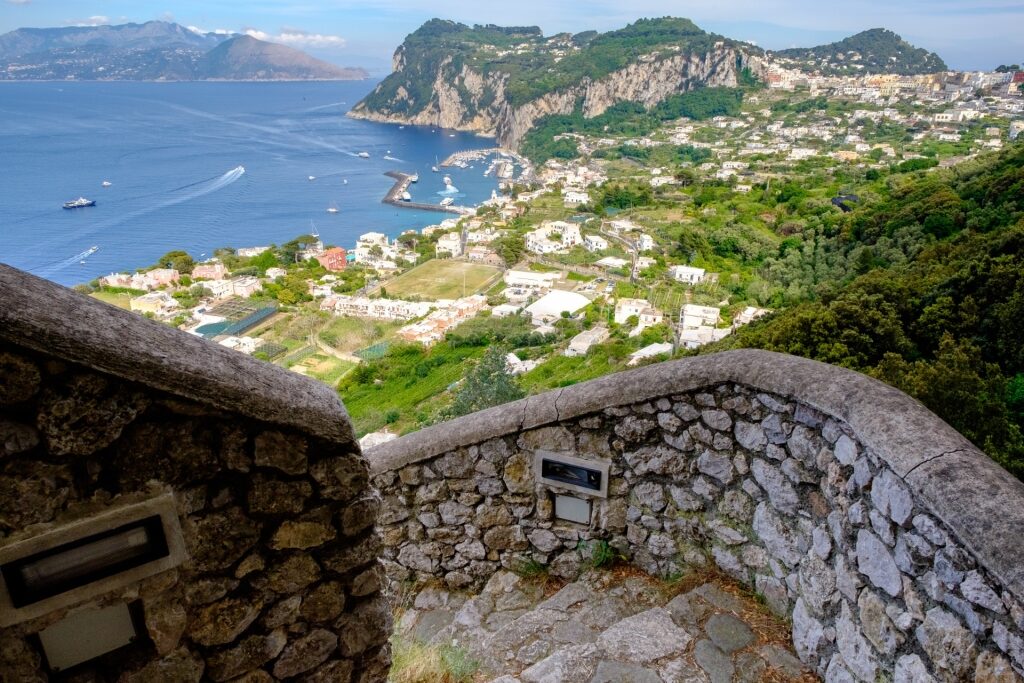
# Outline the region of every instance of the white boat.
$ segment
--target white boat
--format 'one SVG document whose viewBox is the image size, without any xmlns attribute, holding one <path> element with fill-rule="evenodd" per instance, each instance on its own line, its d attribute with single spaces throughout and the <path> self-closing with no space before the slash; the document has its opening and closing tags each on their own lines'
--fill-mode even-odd
<svg viewBox="0 0 1024 683">
<path fill-rule="evenodd" d="M 450 177 L 451 176 L 445 175 L 443 178 L 443 183 L 448 186 L 452 185 L 452 181 Z"/>
<path fill-rule="evenodd" d="M 363 158 L 369 158 L 370 156 L 368 152 L 362 151 L 357 154 L 358 157 Z"/>
<path fill-rule="evenodd" d="M 347 179 L 343 179 L 343 184 L 348 184 L 348 180 Z"/>
<path fill-rule="evenodd" d="M 432 172 L 434 172 L 436 173 L 440 171 L 436 165 L 431 167 Z"/>
<path fill-rule="evenodd" d="M 441 206 L 445 207 L 449 206 L 455 202 L 454 198 L 450 197 L 448 197 L 441 200 L 440 205 Z"/>
<path fill-rule="evenodd" d="M 419 175 L 414 173 L 408 177 L 409 182 L 412 183 L 417 183 L 419 180 Z"/>
<path fill-rule="evenodd" d="M 411 194 L 407 191 L 403 191 L 401 197 L 402 201 L 406 201 L 407 202 L 411 201 Z"/>
<path fill-rule="evenodd" d="M 315 176 L 311 175 L 309 175 L 308 178 L 309 181 L 313 181 L 317 178 Z"/>
<path fill-rule="evenodd" d="M 327 212 L 331 214 L 335 214 L 339 213 L 339 209 L 336 204 L 332 202 L 332 204 L 327 208 Z"/>
<path fill-rule="evenodd" d="M 452 138 L 456 137 L 455 134 L 449 134 L 449 137 Z"/>
<path fill-rule="evenodd" d="M 106 180 L 102 181 L 102 187 L 104 187 L 104 188 L 112 186 L 112 183 L 109 181 Z"/>
</svg>

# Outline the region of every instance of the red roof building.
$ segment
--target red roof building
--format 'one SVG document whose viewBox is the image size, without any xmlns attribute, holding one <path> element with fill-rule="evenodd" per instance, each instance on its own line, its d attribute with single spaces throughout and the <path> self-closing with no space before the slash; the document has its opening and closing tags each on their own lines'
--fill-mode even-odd
<svg viewBox="0 0 1024 683">
<path fill-rule="evenodd" d="M 333 247 L 316 256 L 316 258 L 320 264 L 329 271 L 336 272 L 343 270 L 346 266 L 346 250 L 339 247 Z"/>
</svg>

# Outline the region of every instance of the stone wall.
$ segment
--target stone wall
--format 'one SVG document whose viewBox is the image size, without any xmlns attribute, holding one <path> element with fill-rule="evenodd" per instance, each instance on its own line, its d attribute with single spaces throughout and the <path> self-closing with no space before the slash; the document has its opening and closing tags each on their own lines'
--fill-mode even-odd
<svg viewBox="0 0 1024 683">
<path fill-rule="evenodd" d="M 452 587 L 478 586 L 499 568 L 541 563 L 558 576 L 574 577 L 589 554 L 610 548 L 650 572 L 669 576 L 685 572 L 688 566 L 712 563 L 758 592 L 775 612 L 791 617 L 793 642 L 801 659 L 830 681 L 1014 681 L 1024 669 L 1024 610 L 1020 562 L 1024 487 L 927 410 L 901 393 L 856 373 L 779 354 L 743 351 L 654 365 L 486 411 L 385 444 L 368 452 L 375 483 L 384 497 L 381 517 L 385 564 L 395 578 L 440 577 Z M 608 499 L 594 498 L 589 526 L 554 519 L 552 488 L 536 481 L 532 464 L 537 450 L 609 462 Z"/>
<path fill-rule="evenodd" d="M 188 557 L 179 567 L 0 630 L 0 679 L 7 681 L 48 681 L 36 633 L 69 614 L 119 602 L 132 604 L 141 617 L 141 638 L 124 649 L 83 665 L 72 680 L 119 681 L 280 680 L 295 677 L 334 682 L 384 680 L 389 660 L 390 611 L 381 593 L 380 540 L 374 524 L 380 500 L 369 488 L 368 473 L 341 402 L 329 388 L 0 265 L 0 549 L 98 513 L 170 492 L 174 496 Z"/>
</svg>

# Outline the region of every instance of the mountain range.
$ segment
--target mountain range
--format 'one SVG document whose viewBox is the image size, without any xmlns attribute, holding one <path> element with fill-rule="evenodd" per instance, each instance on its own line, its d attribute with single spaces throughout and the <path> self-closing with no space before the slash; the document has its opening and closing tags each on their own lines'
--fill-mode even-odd
<svg viewBox="0 0 1024 683">
<path fill-rule="evenodd" d="M 243 34 L 201 33 L 172 22 L 152 21 L 141 24 L 51 28 L 23 28 L 0 35 L 0 80 L 350 80 L 366 78 L 369 74 L 364 69 L 341 67 L 319 60 L 291 47 L 259 40 Z"/>
<path fill-rule="evenodd" d="M 538 27 L 473 26 L 437 19 L 430 20 L 406 38 L 393 56 L 393 72 L 349 112 L 355 118 L 462 129 L 496 136 L 501 145 L 516 147 L 543 118 L 577 115 L 590 119 L 627 102 L 649 109 L 685 92 L 704 87 L 752 85 L 767 74 L 766 52 L 754 45 L 704 31 L 688 19 L 667 17 L 640 20 L 621 29 L 603 33 L 591 31 L 545 37 Z M 937 55 L 914 47 L 892 32 L 876 28 L 831 45 L 779 53 L 799 68 L 809 71 L 836 73 L 842 71 L 829 65 L 847 62 L 861 65 L 850 69 L 859 73 L 929 73 L 947 68 Z"/>
</svg>

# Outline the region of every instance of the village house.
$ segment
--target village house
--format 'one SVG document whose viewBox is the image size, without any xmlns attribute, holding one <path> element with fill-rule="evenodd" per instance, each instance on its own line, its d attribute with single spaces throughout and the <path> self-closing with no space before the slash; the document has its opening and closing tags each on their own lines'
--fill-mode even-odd
<svg viewBox="0 0 1024 683">
<path fill-rule="evenodd" d="M 565 206 L 576 206 L 586 204 L 590 202 L 590 197 L 587 192 L 581 191 L 568 190 L 563 193 L 563 201 Z"/>
<path fill-rule="evenodd" d="M 594 235 L 584 235 L 584 245 L 587 250 L 593 252 L 602 251 L 608 249 L 608 242 L 604 238 Z"/>
<path fill-rule="evenodd" d="M 437 309 L 431 312 L 422 320 L 402 327 L 396 333 L 398 337 L 406 341 L 420 343 L 428 347 L 444 339 L 446 332 L 474 316 L 480 311 L 486 307 L 486 298 L 482 295 L 473 295 L 455 300 L 442 300 L 435 302 Z"/>
<path fill-rule="evenodd" d="M 640 252 L 654 250 L 656 246 L 654 239 L 649 235 L 645 233 L 641 233 L 636 238 L 636 247 Z"/>
<path fill-rule="evenodd" d="M 680 324 L 683 329 L 693 329 L 704 325 L 713 326 L 717 325 L 720 319 L 720 309 L 715 307 L 686 304 L 682 310 L 682 319 Z"/>
<path fill-rule="evenodd" d="M 532 325 L 541 326 L 552 323 L 562 318 L 564 312 L 570 316 L 591 303 L 587 298 L 579 294 L 557 290 L 550 292 L 526 308 L 527 313 L 531 315 Z"/>
<path fill-rule="evenodd" d="M 556 253 L 565 250 L 582 243 L 582 236 L 578 225 L 562 221 L 546 221 L 539 227 L 526 235 L 526 248 L 533 253 L 542 254 Z"/>
<path fill-rule="evenodd" d="M 269 250 L 270 246 L 256 246 L 254 247 L 245 247 L 236 249 L 236 255 L 243 258 L 251 258 L 259 255 Z"/>
<path fill-rule="evenodd" d="M 705 281 L 706 273 L 704 269 L 683 265 L 674 265 L 669 268 L 669 273 L 674 280 L 685 283 L 689 285 L 695 285 Z"/>
<path fill-rule="evenodd" d="M 462 255 L 462 244 L 461 235 L 457 232 L 449 232 L 438 239 L 435 248 L 435 253 L 438 258 L 447 257 L 457 257 Z"/>
<path fill-rule="evenodd" d="M 630 263 L 627 261 L 619 257 L 607 256 L 595 262 L 597 266 L 609 269 L 619 269 L 624 268 Z"/>
<path fill-rule="evenodd" d="M 222 280 L 230 273 L 223 263 L 217 261 L 199 264 L 194 267 L 191 274 L 192 280 Z"/>
<path fill-rule="evenodd" d="M 644 360 L 656 357 L 662 355 L 671 354 L 673 350 L 673 344 L 665 342 L 652 344 L 641 349 L 631 354 L 627 365 L 631 366 L 635 366 Z"/>
<path fill-rule="evenodd" d="M 287 273 L 285 269 L 277 267 L 273 267 L 266 270 L 265 275 L 268 280 L 273 281 L 280 277 L 284 277 Z"/>
<path fill-rule="evenodd" d="M 467 249 L 466 256 L 470 261 L 498 267 L 504 266 L 504 260 L 492 249 L 486 246 L 480 245 L 476 245 Z"/>
<path fill-rule="evenodd" d="M 260 280 L 253 276 L 244 276 L 230 281 L 232 288 L 232 293 L 236 296 L 247 298 L 258 291 L 262 290 L 262 284 Z"/>
<path fill-rule="evenodd" d="M 327 270 L 333 272 L 344 270 L 347 264 L 347 253 L 345 249 L 339 247 L 335 247 L 325 251 L 316 257 L 317 261 Z"/>
<path fill-rule="evenodd" d="M 618 324 L 626 324 L 630 318 L 635 316 L 638 320 L 638 326 L 645 327 L 657 324 L 663 321 L 663 315 L 647 301 L 643 299 L 621 298 L 616 302 L 613 321 Z"/>
<path fill-rule="evenodd" d="M 203 288 L 209 291 L 211 295 L 214 299 L 221 299 L 233 296 L 233 284 L 231 280 L 215 280 L 202 283 Z"/>
<path fill-rule="evenodd" d="M 570 357 L 581 356 L 586 355 L 592 346 L 602 343 L 608 339 L 610 335 L 609 329 L 605 327 L 595 327 L 578 334 L 570 340 L 568 347 L 564 350 L 564 355 Z"/>
<path fill-rule="evenodd" d="M 425 302 L 412 302 L 395 299 L 371 299 L 367 297 L 358 297 L 343 295 L 334 295 L 326 298 L 321 303 L 321 310 L 329 311 L 338 316 L 344 316 L 368 318 L 382 320 L 409 320 L 424 316 L 430 311 L 432 304 Z"/>
<path fill-rule="evenodd" d="M 142 313 L 149 313 L 159 317 L 169 314 L 180 308 L 180 303 L 166 292 L 162 291 L 154 291 L 130 300 L 130 310 Z"/>
<path fill-rule="evenodd" d="M 530 359 L 526 360 L 522 360 L 515 354 L 510 352 L 506 356 L 506 370 L 512 375 L 519 375 L 531 371 L 539 365 L 539 361 Z"/>
</svg>

